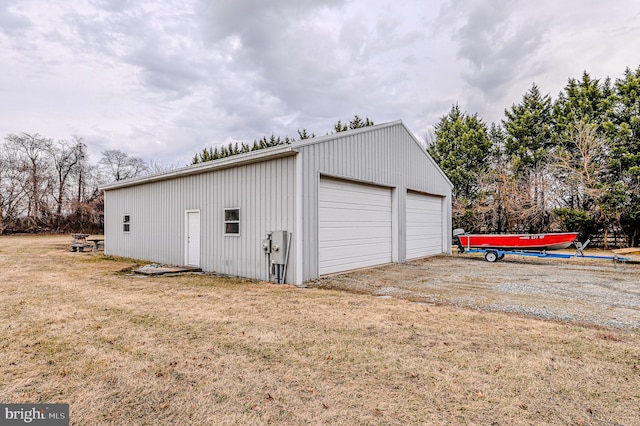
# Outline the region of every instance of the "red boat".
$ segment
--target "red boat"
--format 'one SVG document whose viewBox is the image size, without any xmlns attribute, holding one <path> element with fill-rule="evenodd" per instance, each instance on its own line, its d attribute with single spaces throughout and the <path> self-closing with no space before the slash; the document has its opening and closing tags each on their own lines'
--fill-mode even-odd
<svg viewBox="0 0 640 426">
<path fill-rule="evenodd" d="M 568 248 L 576 240 L 578 233 L 555 233 L 533 234 L 461 234 L 457 236 L 461 246 L 465 249 L 471 249 L 475 248 L 486 249 L 490 248 L 504 250 L 556 250 Z"/>
</svg>

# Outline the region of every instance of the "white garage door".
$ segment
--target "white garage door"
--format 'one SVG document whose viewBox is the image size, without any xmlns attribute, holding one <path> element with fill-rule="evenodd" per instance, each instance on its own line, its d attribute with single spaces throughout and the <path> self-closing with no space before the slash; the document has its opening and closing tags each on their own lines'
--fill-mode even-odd
<svg viewBox="0 0 640 426">
<path fill-rule="evenodd" d="M 406 221 L 407 227 L 406 250 L 406 255 L 407 259 L 413 259 L 426 256 L 443 253 L 442 230 L 442 202 L 440 197 L 430 196 L 413 193 L 407 193 L 406 208 Z"/>
<path fill-rule="evenodd" d="M 391 189 L 383 188 L 330 179 L 321 178 L 319 192 L 319 274 L 325 274 L 392 262 L 392 234 Z"/>
</svg>

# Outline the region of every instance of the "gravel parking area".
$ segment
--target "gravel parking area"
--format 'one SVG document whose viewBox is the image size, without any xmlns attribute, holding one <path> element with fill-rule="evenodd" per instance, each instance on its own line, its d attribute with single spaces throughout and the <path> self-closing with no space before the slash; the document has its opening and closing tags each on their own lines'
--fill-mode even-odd
<svg viewBox="0 0 640 426">
<path fill-rule="evenodd" d="M 615 263 L 605 260 L 592 260 L 576 258 L 560 260 L 507 256 L 504 260 L 494 263 L 485 262 L 479 255 L 440 256 L 414 261 L 404 264 L 391 264 L 380 267 L 321 278 L 308 285 L 315 287 L 338 289 L 362 293 L 369 293 L 376 296 L 402 298 L 429 304 L 444 304 L 529 315 L 547 319 L 590 324 L 640 331 L 640 265 L 633 263 Z"/>
</svg>

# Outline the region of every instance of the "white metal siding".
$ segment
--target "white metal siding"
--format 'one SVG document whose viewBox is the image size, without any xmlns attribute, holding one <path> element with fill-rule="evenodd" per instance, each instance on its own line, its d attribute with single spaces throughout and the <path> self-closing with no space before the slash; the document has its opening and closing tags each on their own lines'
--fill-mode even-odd
<svg viewBox="0 0 640 426">
<path fill-rule="evenodd" d="M 330 179 L 320 178 L 319 195 L 319 274 L 326 274 L 391 262 L 392 245 L 391 196 L 390 189 Z"/>
<path fill-rule="evenodd" d="M 269 231 L 283 230 L 291 232 L 295 231 L 295 156 L 281 158 L 189 176 L 105 191 L 105 252 L 111 254 L 169 264 L 183 264 L 185 260 L 185 211 L 197 209 L 200 213 L 200 267 L 206 271 L 258 279 L 267 280 L 267 261 L 261 247 L 261 242 Z M 224 208 L 240 208 L 240 236 L 224 236 Z M 292 282 L 296 272 L 295 239 L 291 249 L 286 282 Z M 131 214 L 131 232 L 127 234 L 121 232 L 122 213 Z"/>
<path fill-rule="evenodd" d="M 408 192 L 406 202 L 406 221 L 407 225 L 406 242 L 406 255 L 407 259 L 412 259 L 443 253 L 442 232 L 442 197 L 431 196 Z"/>
</svg>

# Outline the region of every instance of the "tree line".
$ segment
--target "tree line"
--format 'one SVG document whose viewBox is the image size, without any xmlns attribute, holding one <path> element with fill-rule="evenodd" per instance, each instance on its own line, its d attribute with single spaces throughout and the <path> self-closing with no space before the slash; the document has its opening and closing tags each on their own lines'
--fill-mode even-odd
<svg viewBox="0 0 640 426">
<path fill-rule="evenodd" d="M 465 113 L 459 105 L 454 105 L 435 125 L 435 137 L 427 141 L 428 151 L 453 183 L 453 226 L 467 231 L 495 233 L 520 232 L 579 231 L 582 238 L 601 238 L 601 245 L 636 246 L 640 243 L 640 66 L 637 70 L 626 69 L 622 78 L 613 81 L 609 78 L 597 79 L 585 71 L 581 78 L 571 78 L 555 100 L 543 94 L 535 83 L 523 96 L 521 101 L 504 110 L 504 120 L 488 126 L 478 115 Z"/>
<path fill-rule="evenodd" d="M 70 140 L 53 140 L 37 134 L 23 133 L 19 134 L 8 134 L 0 144 L 0 234 L 24 232 L 76 232 L 99 233 L 103 228 L 103 196 L 99 188 L 100 184 L 134 177 L 148 172 L 152 169 L 141 159 L 116 150 L 103 151 L 97 165 L 90 164 L 86 143 L 79 137 L 74 137 Z"/>
<path fill-rule="evenodd" d="M 600 237 L 602 245 L 637 246 L 640 242 L 640 66 L 636 70 L 626 69 L 622 77 L 613 81 L 609 78 L 597 79 L 585 71 L 580 78 L 571 78 L 555 100 L 534 83 L 519 102 L 504 110 L 504 120 L 488 125 L 476 114 L 468 114 L 457 104 L 435 124 L 435 137 L 426 137 L 427 150 L 453 183 L 453 225 L 471 232 L 506 233 L 522 232 L 579 231 L 582 239 Z M 163 170 L 162 166 L 146 164 L 139 158 L 114 150 L 103 152 L 96 166 L 89 163 L 86 146 L 81 138 L 54 141 L 35 134 L 7 135 L 0 145 L 0 233 L 26 231 L 95 232 L 102 229 L 103 199 L 98 188 L 100 184 Z M 316 136 L 304 129 L 298 131 L 298 138 L 265 137 L 250 144 L 238 143 L 205 148 L 194 156 L 192 165 Z M 350 122 L 336 122 L 331 133 L 374 125 L 368 117 L 363 119 L 356 115 Z"/>
<path fill-rule="evenodd" d="M 250 145 L 244 142 L 229 143 L 228 145 L 214 146 L 207 148 L 203 148 L 203 150 L 195 155 L 192 160 L 192 164 L 197 164 L 218 159 L 280 145 L 288 145 L 298 141 L 313 138 L 317 135 L 313 133 L 310 134 L 306 128 L 301 129 L 303 130 L 298 130 L 298 138 L 283 137 L 272 135 L 268 138 L 264 136 L 260 139 L 255 141 Z M 334 124 L 333 129 L 330 133 L 335 133 L 374 125 L 373 121 L 366 117 L 364 119 L 355 114 L 353 119 L 347 123 L 344 123 L 340 120 Z"/>
</svg>

